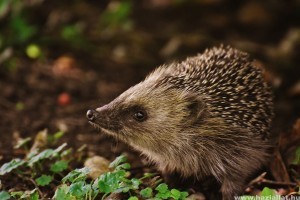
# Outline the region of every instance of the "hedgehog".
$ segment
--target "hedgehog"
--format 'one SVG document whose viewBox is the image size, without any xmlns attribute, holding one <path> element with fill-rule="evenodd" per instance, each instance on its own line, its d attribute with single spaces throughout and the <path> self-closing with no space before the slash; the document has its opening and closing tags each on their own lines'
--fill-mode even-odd
<svg viewBox="0 0 300 200">
<path fill-rule="evenodd" d="M 265 165 L 271 154 L 269 150 L 271 146 L 269 136 L 270 129 L 273 112 L 273 101 L 271 89 L 264 79 L 262 68 L 256 66 L 254 60 L 246 53 L 230 47 L 221 45 L 207 50 L 203 53 L 179 62 L 174 62 L 160 66 L 147 76 L 143 81 L 128 89 L 110 103 L 101 107 L 87 111 L 87 120 L 102 132 L 126 143 L 146 156 L 164 174 L 178 173 L 183 179 L 191 177 L 200 182 L 207 177 L 212 177 L 220 184 L 220 193 L 223 200 L 231 200 L 236 196 L 242 194 L 250 177 Z"/>
</svg>

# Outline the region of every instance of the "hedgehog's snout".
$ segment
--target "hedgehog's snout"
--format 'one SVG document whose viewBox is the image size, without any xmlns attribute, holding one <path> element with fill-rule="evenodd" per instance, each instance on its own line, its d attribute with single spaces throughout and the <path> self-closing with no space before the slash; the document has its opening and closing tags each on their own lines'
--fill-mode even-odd
<svg viewBox="0 0 300 200">
<path fill-rule="evenodd" d="M 96 123 L 94 122 L 101 120 L 99 121 L 107 120 L 107 117 L 104 117 L 107 115 L 108 111 L 106 104 L 105 106 L 100 107 L 96 109 L 89 109 L 86 114 L 86 116 L 89 122 L 93 122 Z"/>
<path fill-rule="evenodd" d="M 86 115 L 87 119 L 91 122 L 94 122 L 96 118 L 97 112 L 96 110 L 91 109 L 87 111 Z"/>
<path fill-rule="evenodd" d="M 122 127 L 117 118 L 114 112 L 113 114 L 112 111 L 108 105 L 106 105 L 95 109 L 91 109 L 87 111 L 86 116 L 89 122 L 89 123 L 98 128 L 109 130 L 112 132 L 116 132 L 120 130 Z"/>
</svg>

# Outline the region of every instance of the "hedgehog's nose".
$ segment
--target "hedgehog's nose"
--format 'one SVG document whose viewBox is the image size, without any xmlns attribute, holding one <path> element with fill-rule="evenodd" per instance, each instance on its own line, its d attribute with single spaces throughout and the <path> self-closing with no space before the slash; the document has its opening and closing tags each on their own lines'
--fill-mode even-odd
<svg viewBox="0 0 300 200">
<path fill-rule="evenodd" d="M 87 111 L 86 116 L 89 121 L 93 122 L 95 119 L 96 114 L 95 116 L 96 112 L 96 111 L 92 109 L 91 109 Z"/>
</svg>

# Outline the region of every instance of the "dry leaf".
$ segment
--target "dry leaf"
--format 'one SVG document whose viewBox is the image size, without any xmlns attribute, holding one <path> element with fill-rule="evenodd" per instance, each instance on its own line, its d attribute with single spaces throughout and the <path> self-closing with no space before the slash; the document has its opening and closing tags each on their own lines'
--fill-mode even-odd
<svg viewBox="0 0 300 200">
<path fill-rule="evenodd" d="M 98 177 L 102 174 L 103 174 L 109 171 L 109 163 L 110 163 L 106 158 L 99 156 L 95 156 L 90 158 L 85 161 L 84 166 L 89 168 L 90 170 L 89 175 L 92 179 L 96 179 Z"/>
</svg>

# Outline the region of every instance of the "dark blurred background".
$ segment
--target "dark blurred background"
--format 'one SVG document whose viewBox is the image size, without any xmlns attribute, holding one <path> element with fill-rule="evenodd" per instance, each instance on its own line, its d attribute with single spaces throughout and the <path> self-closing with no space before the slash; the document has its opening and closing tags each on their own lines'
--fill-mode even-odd
<svg viewBox="0 0 300 200">
<path fill-rule="evenodd" d="M 0 163 L 14 156 L 12 149 L 15 138 L 33 136 L 39 131 L 46 128 L 52 133 L 61 130 L 66 132 L 64 139 L 71 145 L 77 147 L 87 143 L 89 150 L 110 158 L 128 149 L 125 145 L 115 143 L 112 139 L 99 134 L 86 122 L 85 113 L 88 108 L 94 108 L 107 103 L 127 88 L 140 81 L 154 68 L 166 62 L 177 60 L 203 52 L 205 48 L 223 44 L 235 47 L 249 53 L 258 60 L 258 64 L 264 66 L 268 71 L 266 78 L 274 88 L 276 104 L 276 116 L 273 127 L 275 134 L 282 134 L 288 131 L 300 115 L 300 0 L 281 1 L 277 0 L 254 1 L 234 0 L 135 0 L 117 1 L 75 0 L 56 1 L 44 0 L 0 0 L 0 7 Z"/>
</svg>

